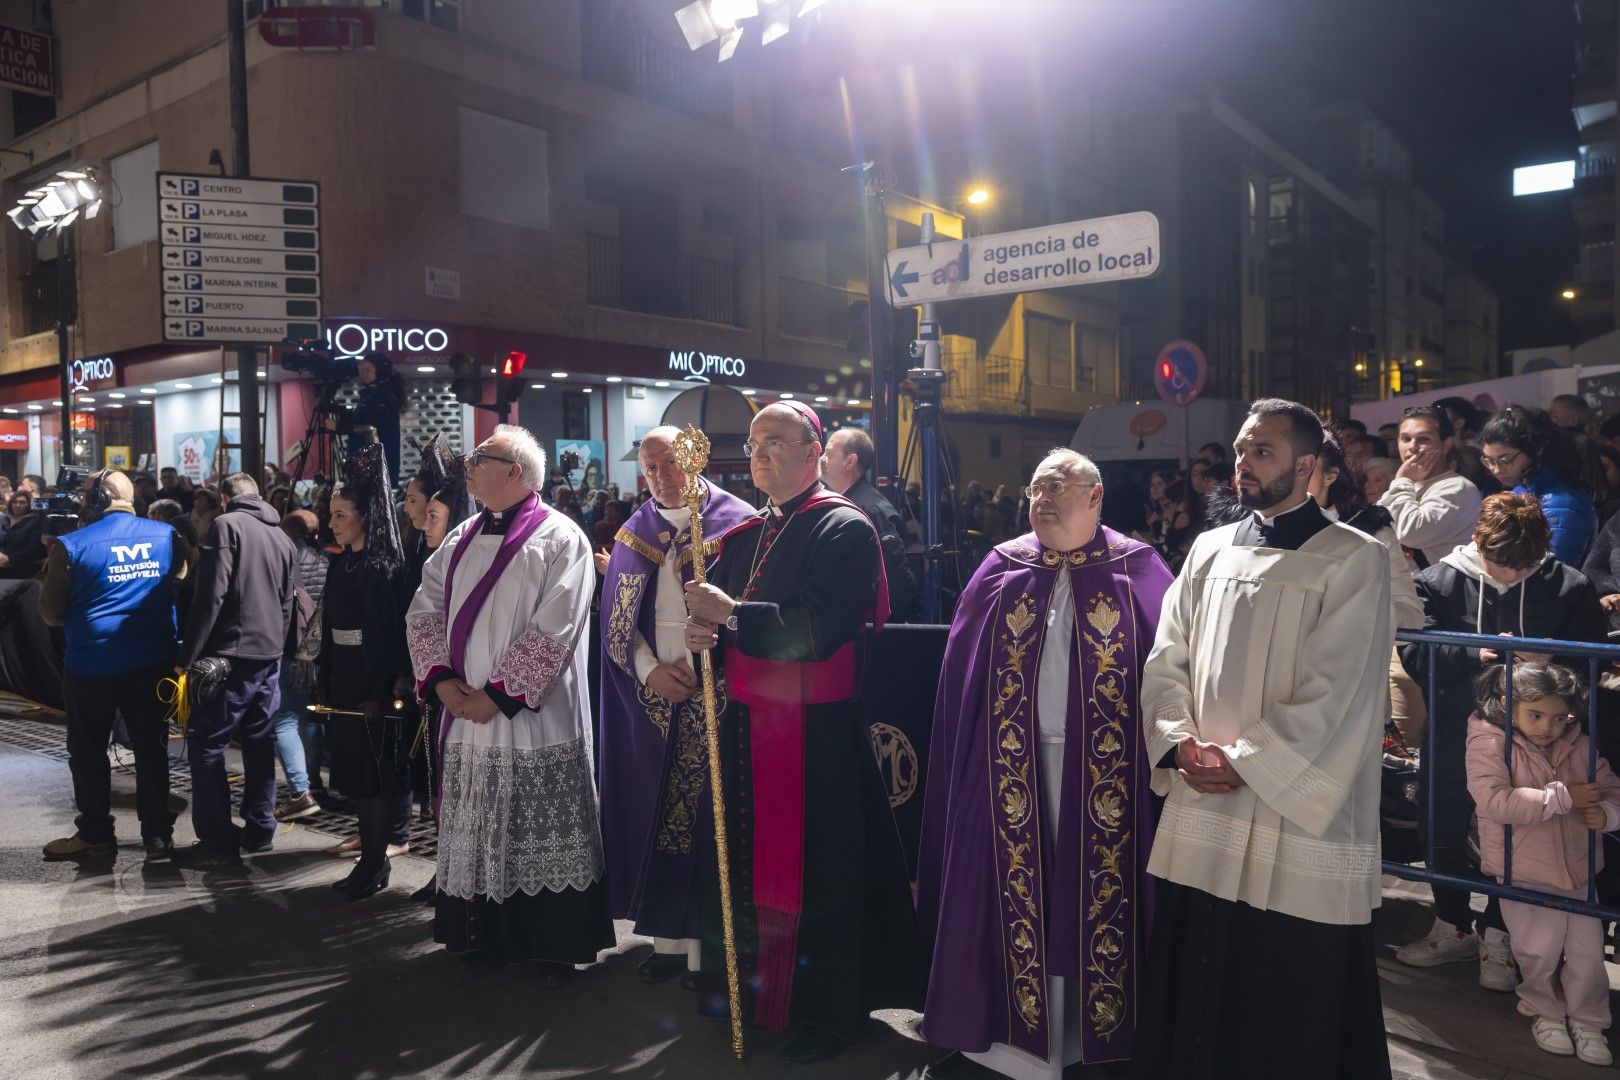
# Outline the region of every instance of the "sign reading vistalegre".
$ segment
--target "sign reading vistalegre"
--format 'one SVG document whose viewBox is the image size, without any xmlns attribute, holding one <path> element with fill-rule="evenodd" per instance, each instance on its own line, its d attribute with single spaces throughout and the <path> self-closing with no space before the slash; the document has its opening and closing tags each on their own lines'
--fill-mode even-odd
<svg viewBox="0 0 1620 1080">
<path fill-rule="evenodd" d="M 47 96 L 55 96 L 52 39 L 45 35 L 9 26 L 0 26 L 0 86 L 8 86 L 25 92 Z"/>
</svg>

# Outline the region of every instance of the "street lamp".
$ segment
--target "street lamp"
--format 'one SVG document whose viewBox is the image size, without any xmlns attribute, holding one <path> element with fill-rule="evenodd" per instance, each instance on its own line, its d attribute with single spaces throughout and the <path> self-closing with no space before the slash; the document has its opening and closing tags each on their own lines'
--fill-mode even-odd
<svg viewBox="0 0 1620 1080">
<path fill-rule="evenodd" d="M 71 417 L 71 389 L 69 382 L 68 300 L 72 283 L 70 274 L 71 238 L 69 227 L 82 217 L 87 220 L 97 217 L 104 200 L 104 190 L 93 167 L 75 166 L 58 171 L 51 179 L 25 192 L 5 215 L 37 242 L 52 234 L 58 236 L 55 332 L 58 340 L 59 380 L 61 396 L 61 431 L 59 439 L 60 464 L 72 465 L 74 457 Z"/>
<path fill-rule="evenodd" d="M 983 188 L 974 188 L 967 196 L 966 200 L 970 205 L 977 206 L 981 206 L 987 204 L 990 199 L 990 194 L 988 190 Z"/>
<path fill-rule="evenodd" d="M 1578 294 L 1576 290 L 1572 288 L 1564 288 L 1560 294 L 1562 299 L 1566 301 L 1572 301 L 1578 299 Z"/>
</svg>

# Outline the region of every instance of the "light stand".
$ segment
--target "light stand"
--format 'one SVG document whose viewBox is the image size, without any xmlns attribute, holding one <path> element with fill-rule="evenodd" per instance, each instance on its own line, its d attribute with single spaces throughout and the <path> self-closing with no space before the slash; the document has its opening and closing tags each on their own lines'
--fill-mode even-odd
<svg viewBox="0 0 1620 1080">
<path fill-rule="evenodd" d="M 922 471 L 924 574 L 922 593 L 922 616 L 924 623 L 938 624 L 941 616 L 941 581 L 939 561 L 942 556 L 939 533 L 939 502 L 943 446 L 940 438 L 941 414 L 940 401 L 945 375 L 941 365 L 941 347 L 935 304 L 924 303 L 921 312 L 918 337 L 911 346 L 911 357 L 920 364 L 906 373 L 913 386 L 913 423 L 919 435 Z M 933 213 L 922 215 L 922 241 L 927 245 L 935 240 Z"/>
</svg>

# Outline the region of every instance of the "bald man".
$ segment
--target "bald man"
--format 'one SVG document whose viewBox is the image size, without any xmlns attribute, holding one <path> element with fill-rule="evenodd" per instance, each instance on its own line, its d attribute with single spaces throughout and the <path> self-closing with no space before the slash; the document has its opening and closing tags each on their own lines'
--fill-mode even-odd
<svg viewBox="0 0 1620 1080">
<path fill-rule="evenodd" d="M 875 448 L 867 432 L 859 428 L 843 428 L 829 435 L 821 461 L 823 481 L 828 488 L 852 501 L 871 521 L 878 532 L 890 596 L 891 622 L 904 622 L 909 618 L 916 593 L 916 582 L 906 558 L 904 526 L 897 508 L 868 478 L 875 464 Z"/>
<path fill-rule="evenodd" d="M 610 914 L 632 922 L 637 933 L 653 938 L 654 950 L 637 968 L 642 981 L 657 982 L 681 975 L 692 988 L 699 963 L 695 869 L 700 853 L 713 848 L 712 809 L 704 750 L 704 707 L 692 657 L 684 644 L 685 604 L 683 585 L 694 578 L 691 516 L 683 497 L 687 479 L 674 462 L 675 427 L 663 426 L 646 433 L 638 447 L 638 462 L 651 496 L 617 531 L 604 569 L 601 702 L 599 732 L 599 792 Z M 750 504 L 700 478 L 704 567 L 713 561 L 720 535 L 754 514 Z"/>
<path fill-rule="evenodd" d="M 172 847 L 173 816 L 168 809 L 169 782 L 165 713 L 155 694 L 160 680 L 172 673 L 176 651 L 174 585 L 186 574 L 184 544 L 169 525 L 133 515 L 133 484 L 123 472 L 105 470 L 86 478 L 84 526 L 57 539 L 49 549 L 39 601 L 41 615 L 48 624 L 62 627 L 67 642 L 62 690 L 67 714 L 67 740 L 77 813 L 75 833 L 45 845 L 47 859 L 111 857 L 116 850 L 107 750 L 116 711 L 123 711 L 134 752 L 137 788 L 136 804 L 147 861 L 168 857 Z"/>
</svg>

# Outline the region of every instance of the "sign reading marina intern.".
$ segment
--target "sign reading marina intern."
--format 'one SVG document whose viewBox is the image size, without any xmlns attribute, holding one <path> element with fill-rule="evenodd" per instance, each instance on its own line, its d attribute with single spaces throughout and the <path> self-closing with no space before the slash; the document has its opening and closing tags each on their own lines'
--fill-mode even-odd
<svg viewBox="0 0 1620 1080">
<path fill-rule="evenodd" d="M 321 336 L 320 186 L 314 182 L 159 172 L 157 182 L 164 337 L 168 340 L 217 343 L 275 343 L 287 338 L 304 340 Z"/>
<path fill-rule="evenodd" d="M 1145 278 L 1158 274 L 1161 264 L 1159 221 L 1153 213 L 1143 211 L 966 239 L 892 250 L 886 258 L 885 275 L 890 304 L 902 306 Z"/>
</svg>

